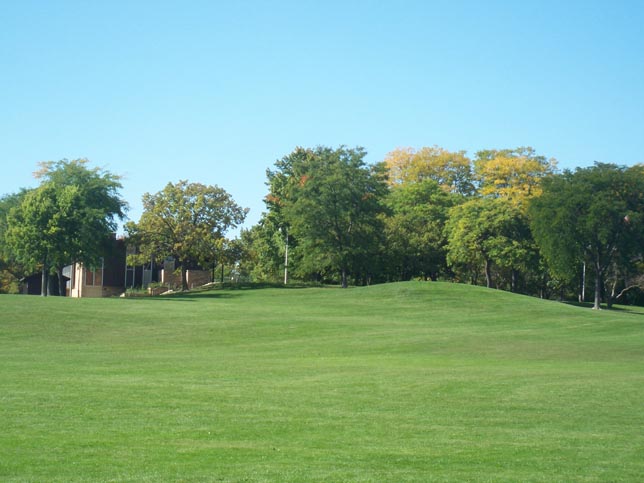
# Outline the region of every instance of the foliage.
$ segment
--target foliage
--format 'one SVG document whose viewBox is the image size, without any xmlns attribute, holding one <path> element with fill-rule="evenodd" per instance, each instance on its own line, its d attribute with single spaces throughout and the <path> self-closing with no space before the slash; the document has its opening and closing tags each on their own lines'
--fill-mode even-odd
<svg viewBox="0 0 644 483">
<path fill-rule="evenodd" d="M 154 194 L 145 193 L 142 200 L 144 211 L 138 223 L 131 222 L 126 225 L 126 229 L 132 242 L 139 245 L 140 255 L 147 259 L 154 255 L 158 259 L 170 256 L 175 257 L 181 265 L 182 288 L 187 291 L 186 270 L 191 265 L 210 266 L 221 252 L 226 232 L 242 223 L 248 211 L 241 208 L 224 189 L 217 186 L 208 186 L 198 183 L 192 183 L 182 180 L 175 184 L 169 182 L 164 189 Z"/>
<path fill-rule="evenodd" d="M 274 225 L 273 218 L 264 214 L 258 223 L 249 229 L 241 231 L 239 242 L 240 242 L 243 256 L 240 261 L 240 269 L 243 275 L 254 281 L 263 282 L 276 282 L 283 279 L 285 243 L 285 234 L 280 231 L 279 227 Z M 289 255 L 293 260 L 295 253 L 292 249 Z M 290 237 L 289 243 L 293 244 L 293 237 Z M 301 266 L 296 261 L 295 266 Z"/>
<path fill-rule="evenodd" d="M 466 156 L 465 151 L 451 152 L 437 146 L 432 147 L 424 147 L 419 150 L 411 148 L 399 148 L 387 154 L 384 161 L 388 170 L 390 185 L 394 186 L 434 179 L 445 191 L 466 196 L 472 195 L 475 190 L 471 160 Z"/>
<path fill-rule="evenodd" d="M 59 263 L 63 261 L 71 262 L 71 247 L 74 225 L 72 215 L 75 199 L 78 194 L 78 189 L 73 186 L 66 187 L 61 191 L 57 191 L 52 185 L 43 185 L 38 188 L 27 193 L 19 206 L 11 211 L 8 218 L 7 242 L 11 250 L 20 261 L 26 266 L 34 270 L 40 263 L 43 274 L 43 281 L 48 274 L 52 263 Z M 42 289 L 42 295 L 47 295 L 47 286 L 43 282 Z"/>
<path fill-rule="evenodd" d="M 223 189 L 183 181 L 169 185 L 157 194 L 144 196 L 145 211 L 139 222 L 125 225 L 132 245 L 138 245 L 138 253 L 127 255 L 130 263 L 141 264 L 171 256 L 178 260 L 184 288 L 186 268 L 210 268 L 214 278 L 281 283 L 285 276 L 287 258 L 289 278 L 303 282 L 357 284 L 418 278 L 468 280 L 476 285 L 484 273 L 487 285 L 544 297 L 583 298 L 586 286 L 595 285 L 595 307 L 603 296 L 610 307 L 614 300 L 642 300 L 637 291 L 644 287 L 642 165 L 629 168 L 599 164 L 592 168 L 557 174 L 556 161 L 537 154 L 531 147 L 477 151 L 473 162 L 464 151 L 451 152 L 440 147 L 398 148 L 389 153 L 382 164 L 366 165 L 363 148 L 296 148 L 267 171 L 266 211 L 256 225 L 241 232 L 240 240 L 227 240 L 225 231 L 242 223 L 246 214 Z M 0 291 L 17 291 L 17 280 L 39 268 L 48 281 L 50 271 L 62 275 L 62 267 L 74 260 L 97 265 L 106 249 L 102 246 L 126 207 L 118 195 L 120 179 L 105 171 L 88 168 L 86 159 L 43 163 L 36 175 L 43 181 L 37 189 L 6 196 L 0 200 Z"/>
<path fill-rule="evenodd" d="M 379 237 L 382 232 L 379 216 L 383 211 L 382 199 L 386 189 L 384 167 L 380 165 L 368 166 L 364 163 L 365 152 L 362 148 L 350 149 L 343 147 L 336 149 L 318 146 L 315 150 L 299 148 L 275 163 L 276 170 L 268 172 L 270 192 L 268 199 L 269 209 L 273 208 L 286 223 L 286 227 L 297 241 L 300 260 L 300 270 L 316 271 L 323 274 L 340 273 L 342 286 L 347 287 L 349 273 L 352 269 L 355 277 L 357 267 L 367 276 L 370 268 L 365 262 L 378 248 Z"/>
<path fill-rule="evenodd" d="M 19 289 L 18 282 L 23 276 L 28 275 L 28 269 L 19 260 L 16 254 L 11 248 L 7 238 L 8 228 L 8 216 L 11 210 L 16 208 L 20 205 L 27 190 L 21 190 L 20 192 L 0 197 L 0 293 L 17 293 Z"/>
<path fill-rule="evenodd" d="M 479 184 L 479 193 L 484 196 L 504 197 L 516 204 L 525 208 L 527 200 L 541 194 L 541 180 L 545 177 L 554 173 L 556 169 L 556 161 L 552 159 L 548 160 L 543 156 L 536 155 L 534 149 L 527 147 L 512 149 L 479 151 L 474 162 L 476 178 Z"/>
<path fill-rule="evenodd" d="M 487 287 L 493 287 L 492 266 L 511 271 L 511 290 L 516 291 L 517 272 L 526 271 L 536 258 L 536 250 L 530 234 L 526 217 L 510 200 L 503 198 L 476 198 L 451 209 L 446 227 L 448 240 L 447 251 L 447 260 L 450 265 L 457 267 L 466 267 L 472 274 L 474 281 L 481 266 L 484 270 Z"/>
<path fill-rule="evenodd" d="M 90 266 L 98 264 L 106 249 L 106 244 L 116 229 L 116 221 L 124 217 L 126 204 L 119 196 L 120 183 L 119 177 L 99 168 L 88 168 L 86 159 L 41 163 L 41 169 L 35 174 L 41 181 L 40 187 L 25 193 L 20 204 L 10 211 L 8 218 L 7 245 L 21 263 L 33 269 L 40 265 L 45 280 L 52 266 L 59 274 L 59 287 L 62 286 L 62 267 L 76 261 Z M 47 284 L 43 283 L 43 295 L 47 294 Z"/>
<path fill-rule="evenodd" d="M 549 178 L 543 184 L 543 195 L 533 200 L 530 206 L 531 228 L 542 252 L 552 269 L 558 276 L 569 280 L 573 278 L 583 263 L 587 262 L 594 270 L 595 284 L 595 297 L 594 308 L 600 308 L 601 296 L 607 271 L 613 264 L 620 266 L 631 263 L 633 257 L 641 256 L 644 245 L 644 167 L 640 165 L 628 168 L 611 164 L 596 163 L 593 167 L 575 169 L 574 173 L 566 170 L 562 175 Z"/>
<path fill-rule="evenodd" d="M 443 190 L 435 180 L 427 179 L 413 183 L 405 183 L 392 187 L 386 201 L 390 215 L 385 217 L 386 251 L 389 269 L 394 279 L 401 280 L 408 280 L 414 277 L 437 279 L 439 273 L 444 272 L 446 267 L 446 240 L 444 230 L 449 208 L 460 202 L 461 197 Z"/>
</svg>

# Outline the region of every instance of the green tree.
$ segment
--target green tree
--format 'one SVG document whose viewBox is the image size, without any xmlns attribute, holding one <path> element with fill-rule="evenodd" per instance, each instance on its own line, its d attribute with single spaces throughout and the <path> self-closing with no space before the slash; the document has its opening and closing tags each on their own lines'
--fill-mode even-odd
<svg viewBox="0 0 644 483">
<path fill-rule="evenodd" d="M 462 201 L 462 197 L 453 194 L 442 189 L 436 181 L 428 179 L 418 182 L 402 184 L 392 187 L 386 201 L 390 214 L 385 219 L 386 249 L 390 269 L 396 279 L 406 280 L 415 276 L 434 279 L 446 268 L 446 250 L 445 225 L 450 208 Z"/>
<path fill-rule="evenodd" d="M 142 198 L 144 211 L 138 223 L 131 222 L 125 225 L 130 238 L 139 245 L 142 256 L 148 259 L 153 255 L 157 257 L 175 257 L 181 265 L 182 290 L 187 290 L 186 269 L 193 264 L 208 265 L 209 258 L 212 263 L 227 231 L 243 222 L 248 210 L 241 208 L 225 190 L 217 186 L 208 186 L 198 183 L 192 183 L 182 180 L 175 184 L 169 182 L 164 189 L 154 194 L 145 193 Z"/>
<path fill-rule="evenodd" d="M 634 258 L 641 257 L 644 245 L 644 165 L 638 165 L 628 168 L 612 164 L 596 163 L 593 167 L 581 168 L 544 179 L 542 196 L 532 199 L 529 210 L 532 231 L 537 242 L 552 271 L 560 277 L 569 280 L 573 279 L 584 262 L 593 269 L 595 282 L 594 293 L 594 308 L 599 310 L 605 281 L 609 269 L 631 263 Z"/>
<path fill-rule="evenodd" d="M 370 267 L 365 266 L 365 258 L 377 250 L 382 231 L 382 225 L 379 215 L 384 211 L 383 198 L 387 189 L 384 165 L 367 166 L 364 161 L 365 152 L 362 148 L 350 149 L 343 147 L 337 149 L 319 147 L 315 149 L 297 148 L 294 152 L 275 163 L 276 171 L 268 171 L 268 183 L 271 191 L 267 200 L 270 208 L 274 206 L 286 223 L 290 234 L 297 240 L 301 266 L 308 270 L 322 272 L 339 271 L 342 287 L 347 287 L 350 270 L 357 278 L 356 267 L 360 267 L 364 279 L 369 277 Z"/>
<path fill-rule="evenodd" d="M 480 266 L 484 268 L 487 288 L 494 287 L 493 266 L 510 272 L 510 289 L 516 292 L 518 272 L 527 270 L 536 259 L 536 249 L 530 234 L 526 217 L 510 200 L 503 198 L 476 198 L 451 209 L 446 227 L 448 242 L 447 260 L 450 265 L 468 267 L 476 275 Z"/>
<path fill-rule="evenodd" d="M 64 240 L 52 254 L 51 263 L 58 276 L 60 290 L 63 290 L 62 270 L 70 261 L 81 262 L 88 266 L 97 266 L 111 247 L 110 241 L 117 228 L 117 221 L 124 218 L 127 205 L 118 192 L 122 188 L 120 177 L 100 168 L 89 168 L 87 158 L 77 160 L 40 163 L 40 169 L 34 174 L 47 186 L 52 186 L 59 195 L 59 201 L 65 209 L 70 206 L 65 218 L 60 217 L 59 225 L 66 235 L 60 238 Z"/>
<path fill-rule="evenodd" d="M 28 270 L 19 260 L 17 255 L 8 241 L 7 236 L 9 226 L 8 223 L 8 217 L 11 210 L 18 207 L 21 203 L 27 191 L 22 189 L 20 192 L 3 196 L 0 199 L 0 293 L 17 293 L 20 278 L 28 274 Z"/>
<path fill-rule="evenodd" d="M 11 211 L 8 218 L 9 229 L 7 235 L 7 241 L 19 260 L 27 267 L 41 267 L 41 295 L 46 296 L 49 292 L 49 276 L 52 265 L 62 260 L 71 261 L 71 256 L 69 246 L 73 232 L 69 223 L 77 190 L 73 187 L 68 187 L 61 191 L 57 191 L 52 185 L 43 185 L 38 188 L 27 193 L 20 206 Z"/>
<path fill-rule="evenodd" d="M 285 258 L 286 236 L 284 230 L 280 230 L 281 226 L 276 226 L 272 217 L 264 213 L 259 222 L 248 230 L 242 230 L 240 236 L 240 242 L 243 254 L 240 261 L 242 273 L 253 281 L 266 282 L 277 282 L 283 279 Z M 291 266 L 298 266 L 297 261 L 292 260 L 296 254 L 293 236 L 289 236 Z"/>
<path fill-rule="evenodd" d="M 116 229 L 117 220 L 123 218 L 126 204 L 119 196 L 120 184 L 119 177 L 99 168 L 89 168 L 87 159 L 41 163 L 36 175 L 42 181 L 39 187 L 26 193 L 20 205 L 11 210 L 8 216 L 7 242 L 10 248 L 25 265 L 33 267 L 40 266 L 42 275 L 42 295 L 47 295 L 50 268 L 56 269 L 59 279 L 59 290 L 63 289 L 62 270 L 65 265 L 76 261 L 90 266 L 98 263 L 106 248 L 106 243 Z"/>
</svg>

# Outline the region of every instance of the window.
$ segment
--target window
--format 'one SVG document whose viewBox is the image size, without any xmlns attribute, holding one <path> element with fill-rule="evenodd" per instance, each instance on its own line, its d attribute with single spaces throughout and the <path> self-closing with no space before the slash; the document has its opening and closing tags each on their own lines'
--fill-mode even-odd
<svg viewBox="0 0 644 483">
<path fill-rule="evenodd" d="M 94 268 L 85 270 L 85 286 L 101 286 L 103 281 L 103 265 L 104 261 L 101 258 L 101 268 Z"/>
</svg>

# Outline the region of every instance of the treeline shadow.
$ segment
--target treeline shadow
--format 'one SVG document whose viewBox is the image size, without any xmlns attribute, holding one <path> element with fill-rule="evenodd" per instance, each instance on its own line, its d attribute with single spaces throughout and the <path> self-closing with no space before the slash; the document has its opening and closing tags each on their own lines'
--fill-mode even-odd
<svg viewBox="0 0 644 483">
<path fill-rule="evenodd" d="M 323 287 L 323 285 L 302 283 L 296 282 L 285 285 L 280 283 L 260 282 L 250 282 L 216 284 L 209 287 L 203 287 L 194 289 L 184 292 L 179 291 L 168 294 L 164 294 L 153 296 L 144 295 L 123 297 L 127 300 L 181 301 L 194 301 L 200 299 L 228 299 L 240 297 L 242 293 L 234 293 L 238 291 L 260 290 L 267 289 L 281 289 L 288 290 L 301 289 L 315 287 Z"/>
<path fill-rule="evenodd" d="M 609 309 L 606 304 L 601 304 L 601 310 L 607 312 L 612 312 L 627 313 L 631 314 L 644 316 L 644 307 L 639 306 L 621 305 L 614 305 Z M 594 304 L 590 302 L 566 301 L 565 300 L 565 304 L 577 307 L 592 309 Z"/>
</svg>

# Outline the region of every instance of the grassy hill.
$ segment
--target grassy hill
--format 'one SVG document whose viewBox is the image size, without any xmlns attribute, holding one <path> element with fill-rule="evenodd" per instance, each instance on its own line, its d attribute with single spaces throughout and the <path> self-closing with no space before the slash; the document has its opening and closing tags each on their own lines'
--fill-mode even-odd
<svg viewBox="0 0 644 483">
<path fill-rule="evenodd" d="M 0 296 L 0 422 L 0 481 L 111 481 L 126 482 L 191 481 L 373 481 L 637 481 L 644 473 L 644 314 L 591 310 L 470 286 L 435 283 L 404 283 L 343 290 L 331 288 L 221 290 L 148 299 L 76 299 Z"/>
</svg>

